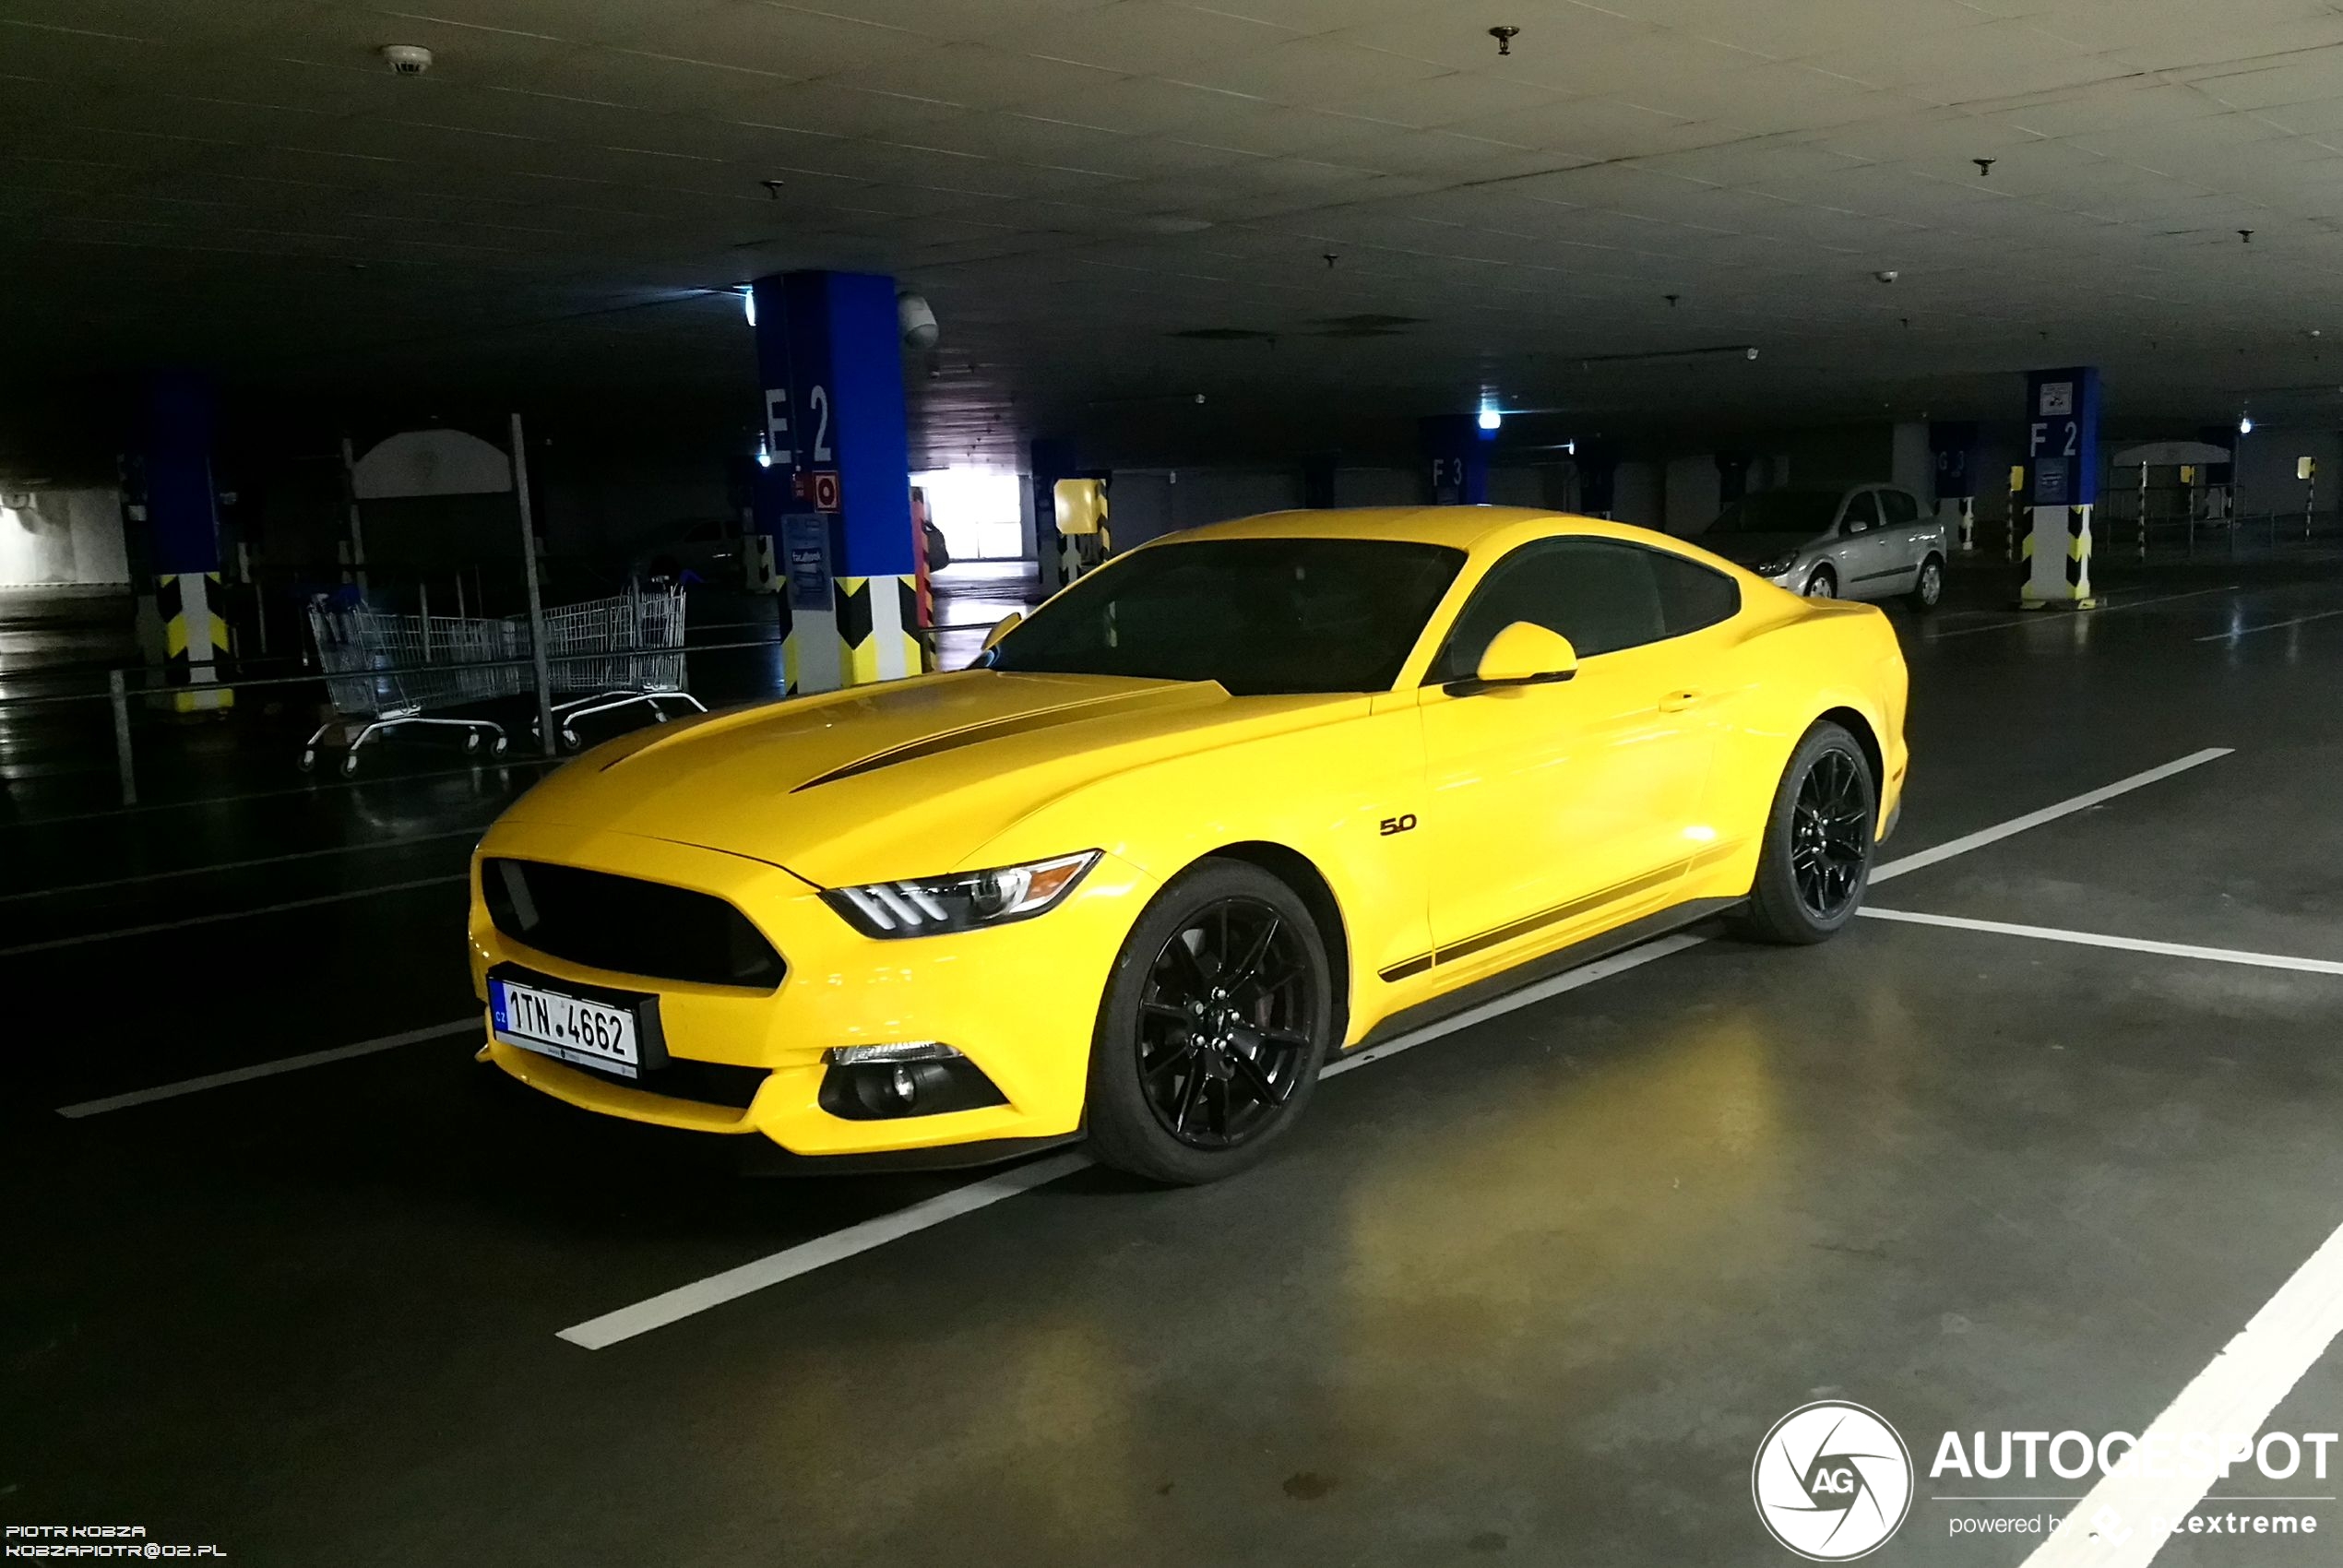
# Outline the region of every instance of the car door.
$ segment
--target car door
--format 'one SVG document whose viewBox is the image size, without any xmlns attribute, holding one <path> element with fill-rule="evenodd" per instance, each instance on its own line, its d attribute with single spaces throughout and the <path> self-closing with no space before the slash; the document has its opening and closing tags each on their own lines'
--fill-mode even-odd
<svg viewBox="0 0 2343 1568">
<path fill-rule="evenodd" d="M 1829 552 L 1840 598 L 1872 598 L 1882 568 L 1885 547 L 1876 491 L 1865 488 L 1851 492 L 1842 507 L 1836 541 Z"/>
<path fill-rule="evenodd" d="M 1713 743 L 1698 708 L 1704 694 L 1680 647 L 1670 643 L 1652 552 L 1625 542 L 1568 538 L 1526 544 L 1490 571 L 1458 617 L 1421 692 L 1428 779 L 1424 822 L 1431 842 L 1431 914 L 1436 962 L 1510 962 L 1508 948 L 1552 946 L 1580 932 L 1601 929 L 1659 901 L 1682 874 L 1685 843 L 1702 808 Z M 1580 653 L 1577 673 L 1567 682 L 1477 691 L 1455 683 L 1470 675 L 1488 643 L 1505 626 L 1525 619 L 1561 633 Z"/>
<path fill-rule="evenodd" d="M 1893 574 L 1880 581 L 1883 593 L 1902 593 L 1911 588 L 1924 553 L 1925 532 L 1919 498 L 1902 488 L 1884 487 L 1877 492 L 1882 519 L 1882 536 L 1885 546 L 1884 569 Z"/>
</svg>

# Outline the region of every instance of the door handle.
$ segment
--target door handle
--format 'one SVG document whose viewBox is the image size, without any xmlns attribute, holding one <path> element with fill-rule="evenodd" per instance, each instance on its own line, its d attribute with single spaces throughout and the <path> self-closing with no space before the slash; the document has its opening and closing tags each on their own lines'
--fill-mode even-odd
<svg viewBox="0 0 2343 1568">
<path fill-rule="evenodd" d="M 1659 700 L 1658 707 L 1662 712 L 1679 712 L 1690 708 L 1702 700 L 1703 694 L 1695 690 L 1678 690 L 1665 695 Z"/>
</svg>

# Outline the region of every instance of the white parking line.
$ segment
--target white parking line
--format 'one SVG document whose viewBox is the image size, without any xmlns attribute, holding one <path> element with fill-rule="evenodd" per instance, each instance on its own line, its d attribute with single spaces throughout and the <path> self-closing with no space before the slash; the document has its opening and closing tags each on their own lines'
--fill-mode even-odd
<svg viewBox="0 0 2343 1568">
<path fill-rule="evenodd" d="M 387 894 L 467 882 L 470 873 L 379 885 L 339 893 L 183 919 L 52 939 L 0 948 L 0 958 L 58 950 L 80 945 L 327 905 Z"/>
<path fill-rule="evenodd" d="M 1931 914 L 1866 906 L 1858 911 L 1864 918 L 2050 941 L 2080 945 L 2310 973 L 2343 975 L 2343 961 L 2328 960 L 2167 942 L 1986 920 Z"/>
<path fill-rule="evenodd" d="M 559 1331 L 558 1337 L 591 1349 L 603 1348 L 776 1284 L 782 1283 L 1072 1174 L 1092 1164 L 1087 1154 L 1070 1150 L 938 1195 L 905 1209 L 793 1247 Z M 1597 961 L 1330 1063 L 1321 1075 L 1332 1077 L 1445 1036 L 1706 943 L 1708 937 L 1678 932 Z M 1965 853 L 2221 756 L 2230 749 L 2212 748 L 1879 868 L 1873 880 Z"/>
<path fill-rule="evenodd" d="M 351 1059 L 465 1032 L 483 1030 L 482 1019 L 475 1016 L 440 1025 L 184 1080 L 149 1088 L 76 1103 L 58 1108 L 61 1117 L 78 1119 Z"/>
<path fill-rule="evenodd" d="M 1875 867 L 1867 879 L 1874 885 L 1939 862 L 2047 823 L 2088 809 L 2118 796 L 2232 754 L 2232 748 L 2211 747 L 2036 812 Z"/>
<path fill-rule="evenodd" d="M 2343 1228 L 2338 1228 L 2138 1438 L 2142 1453 L 2161 1437 L 2176 1452 L 2190 1433 L 2257 1433 L 2271 1413 L 2343 1329 Z M 2105 1477 L 2075 1505 L 2059 1529 L 2026 1560 L 2025 1568 L 2140 1568 L 2153 1561 L 2169 1538 L 2146 1527 L 2150 1517 L 2180 1521 L 2203 1502 L 2215 1479 L 2208 1467 L 2140 1465 Z"/>
<path fill-rule="evenodd" d="M 217 862 L 76 884 L 55 885 L 0 894 L 0 903 L 89 892 L 214 873 L 222 873 L 303 861 L 378 850 L 397 849 L 458 837 L 479 838 L 486 830 L 483 826 L 360 844 L 347 845 L 221 862 Z"/>
<path fill-rule="evenodd" d="M 2343 615 L 2343 610 L 2334 610 L 2301 616 L 2284 621 L 2199 636 L 2193 640 L 2199 643 L 2233 640 L 2264 632 L 2294 626 Z"/>
<path fill-rule="evenodd" d="M 1934 632 L 1922 640 L 1929 642 L 2021 625 L 2037 625 L 2054 623 L 2061 618 L 2058 613 L 2049 611 L 2037 611 L 1980 625 L 1967 626 Z M 2173 593 L 2105 605 L 2097 610 L 2083 612 L 2094 618 L 2123 611 L 2206 595 L 2234 592 L 2242 585 L 2233 584 L 2221 587 Z"/>
</svg>

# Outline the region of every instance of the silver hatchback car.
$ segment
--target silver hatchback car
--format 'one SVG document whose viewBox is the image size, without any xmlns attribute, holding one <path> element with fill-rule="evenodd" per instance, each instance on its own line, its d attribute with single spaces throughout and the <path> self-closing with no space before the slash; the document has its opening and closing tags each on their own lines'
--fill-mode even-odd
<svg viewBox="0 0 2343 1568">
<path fill-rule="evenodd" d="M 1943 595 L 1949 529 L 1910 492 L 1893 485 L 1865 484 L 1841 490 L 1789 488 L 1752 493 L 1730 505 L 1696 540 L 1704 547 L 1806 597 L 1878 600 L 1903 597 L 1918 609 L 1933 608 Z"/>
</svg>

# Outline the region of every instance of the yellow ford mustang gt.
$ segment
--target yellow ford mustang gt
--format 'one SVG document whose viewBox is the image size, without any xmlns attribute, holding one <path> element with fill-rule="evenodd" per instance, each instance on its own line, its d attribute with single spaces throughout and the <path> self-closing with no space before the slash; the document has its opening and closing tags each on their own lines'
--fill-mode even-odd
<svg viewBox="0 0 2343 1568">
<path fill-rule="evenodd" d="M 1566 963 L 1721 910 L 1759 939 L 1818 942 L 1849 920 L 1901 797 L 1907 675 L 1892 627 L 1870 606 L 1803 600 L 1679 540 L 1612 523 L 1499 507 L 1284 513 L 1203 528 L 1130 552 L 996 635 L 977 668 L 655 726 L 596 749 L 537 786 L 492 828 L 475 856 L 469 941 L 496 1066 L 575 1106 L 648 1123 L 761 1138 L 830 1163 L 975 1163 L 1085 1135 L 1105 1163 L 1167 1182 L 1207 1181 L 1248 1165 L 1299 1116 L 1324 1063 L 1529 964 Z"/>
</svg>

